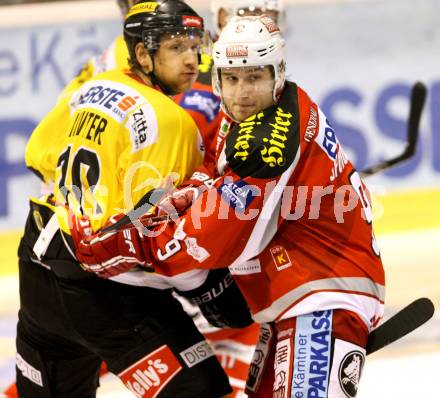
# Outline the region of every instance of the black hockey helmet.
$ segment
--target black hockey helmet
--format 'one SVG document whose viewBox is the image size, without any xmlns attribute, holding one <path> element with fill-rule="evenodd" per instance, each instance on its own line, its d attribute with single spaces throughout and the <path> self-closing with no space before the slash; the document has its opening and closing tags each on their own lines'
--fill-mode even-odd
<svg viewBox="0 0 440 398">
<path fill-rule="evenodd" d="M 133 65 L 138 65 L 134 49 L 137 43 L 142 42 L 151 54 L 159 48 L 161 36 L 165 34 L 204 36 L 204 27 L 203 18 L 198 15 L 191 7 L 184 2 L 179 0 L 167 0 L 149 1 L 141 0 L 134 5 L 129 11 L 124 22 L 124 38 L 129 51 L 131 61 Z"/>
</svg>

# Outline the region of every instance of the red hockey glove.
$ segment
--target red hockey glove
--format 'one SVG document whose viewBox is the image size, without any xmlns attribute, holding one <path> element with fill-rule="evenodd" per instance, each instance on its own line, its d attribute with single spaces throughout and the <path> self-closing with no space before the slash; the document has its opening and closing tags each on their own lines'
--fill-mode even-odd
<svg viewBox="0 0 440 398">
<path fill-rule="evenodd" d="M 87 237 L 76 243 L 76 255 L 77 259 L 87 271 L 92 272 L 102 278 L 109 278 L 128 271 L 137 266 L 139 266 L 147 268 L 151 266 L 144 252 L 144 246 L 142 243 L 142 236 L 138 233 L 137 229 L 132 226 L 127 228 L 114 230 L 109 232 L 99 232 L 91 236 Z"/>
<path fill-rule="evenodd" d="M 193 187 L 189 186 L 175 191 L 169 194 L 163 199 L 159 202 L 158 206 L 157 206 L 159 210 L 158 215 L 167 214 L 179 214 L 183 213 L 186 209 L 190 207 L 192 204 L 206 188 L 203 185 L 199 187 Z"/>
</svg>

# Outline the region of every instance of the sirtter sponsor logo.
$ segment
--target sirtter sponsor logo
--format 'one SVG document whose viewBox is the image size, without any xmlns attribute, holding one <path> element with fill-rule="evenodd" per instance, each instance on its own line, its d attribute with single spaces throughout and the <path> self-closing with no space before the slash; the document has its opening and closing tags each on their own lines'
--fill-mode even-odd
<svg viewBox="0 0 440 398">
<path fill-rule="evenodd" d="M 164 345 L 162 346 L 119 374 L 119 378 L 123 381 L 127 388 L 138 398 L 153 398 L 157 397 L 159 393 L 182 368 L 182 367 L 168 346 Z"/>
<path fill-rule="evenodd" d="M 279 166 L 283 166 L 286 161 L 285 154 L 286 156 L 286 142 L 288 139 L 289 127 L 291 123 L 290 119 L 294 116 L 289 112 L 285 113 L 281 107 L 278 107 L 276 111 L 275 122 L 269 124 L 272 128 L 269 137 L 262 138 L 264 143 L 265 143 L 260 151 L 262 160 L 271 167 Z"/>
</svg>

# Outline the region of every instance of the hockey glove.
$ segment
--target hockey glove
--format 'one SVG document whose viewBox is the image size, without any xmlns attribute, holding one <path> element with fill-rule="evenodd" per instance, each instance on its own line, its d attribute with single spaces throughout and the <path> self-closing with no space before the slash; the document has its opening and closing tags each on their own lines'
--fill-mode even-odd
<svg viewBox="0 0 440 398">
<path fill-rule="evenodd" d="M 137 266 L 143 267 L 147 269 L 151 267 L 143 250 L 142 237 L 135 228 L 132 226 L 127 228 L 114 230 L 109 232 L 99 232 L 91 236 L 87 237 L 76 243 L 76 256 L 78 261 L 83 265 L 84 269 L 97 275 L 102 278 L 109 278 L 128 271 Z"/>
<path fill-rule="evenodd" d="M 107 232 L 103 231 L 93 234 L 89 219 L 85 217 L 78 218 L 72 215 L 70 225 L 71 231 L 71 235 L 75 248 L 75 254 L 77 259 L 86 271 L 92 272 L 103 278 L 109 278 L 130 270 L 137 266 L 142 266 L 151 271 L 146 257 L 143 250 L 142 236 L 132 224 L 128 224 L 124 229 L 115 229 Z M 107 225 L 115 222 L 121 217 L 117 216 L 111 219 Z M 151 219 L 146 216 L 144 216 L 145 224 Z"/>
<path fill-rule="evenodd" d="M 211 325 L 221 328 L 229 327 L 230 328 L 242 328 L 248 326 L 253 323 L 247 303 L 237 286 L 232 276 L 227 268 L 211 270 L 206 281 L 198 288 L 188 291 L 183 291 L 175 290 L 178 294 L 186 298 L 193 304 L 198 305 L 203 315 Z"/>
<path fill-rule="evenodd" d="M 181 214 L 191 206 L 194 201 L 198 198 L 205 188 L 203 185 L 199 187 L 194 187 L 190 186 L 180 189 L 174 191 L 166 196 L 161 200 L 157 206 L 159 211 L 158 212 L 159 215 L 166 214 Z"/>
</svg>

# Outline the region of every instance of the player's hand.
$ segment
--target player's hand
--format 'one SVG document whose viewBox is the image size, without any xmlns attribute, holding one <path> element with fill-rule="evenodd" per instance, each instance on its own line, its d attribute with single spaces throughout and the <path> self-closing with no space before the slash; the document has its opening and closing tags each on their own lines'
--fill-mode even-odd
<svg viewBox="0 0 440 398">
<path fill-rule="evenodd" d="M 138 266 L 150 267 L 143 250 L 142 236 L 134 226 L 130 223 L 125 229 L 117 229 L 106 232 L 99 232 L 93 235 L 90 220 L 86 217 L 75 217 L 73 214 L 70 219 L 71 236 L 75 247 L 75 254 L 77 259 L 86 271 L 92 272 L 103 278 L 110 278 Z M 109 223 L 114 223 L 115 219 Z"/>
<path fill-rule="evenodd" d="M 120 229 L 107 232 L 99 232 L 91 236 L 86 237 L 77 243 L 76 248 L 76 255 L 77 259 L 87 271 L 92 272 L 103 278 L 109 278 L 128 271 L 137 266 L 140 266 L 151 270 L 151 265 L 144 252 L 144 246 L 142 242 L 142 238 L 137 229 L 132 226 L 128 228 Z"/>
<path fill-rule="evenodd" d="M 174 191 L 166 196 L 161 200 L 157 206 L 159 215 L 168 214 L 181 214 L 190 207 L 195 200 L 199 197 L 204 187 L 205 186 L 199 187 L 187 187 L 180 189 Z"/>
</svg>

